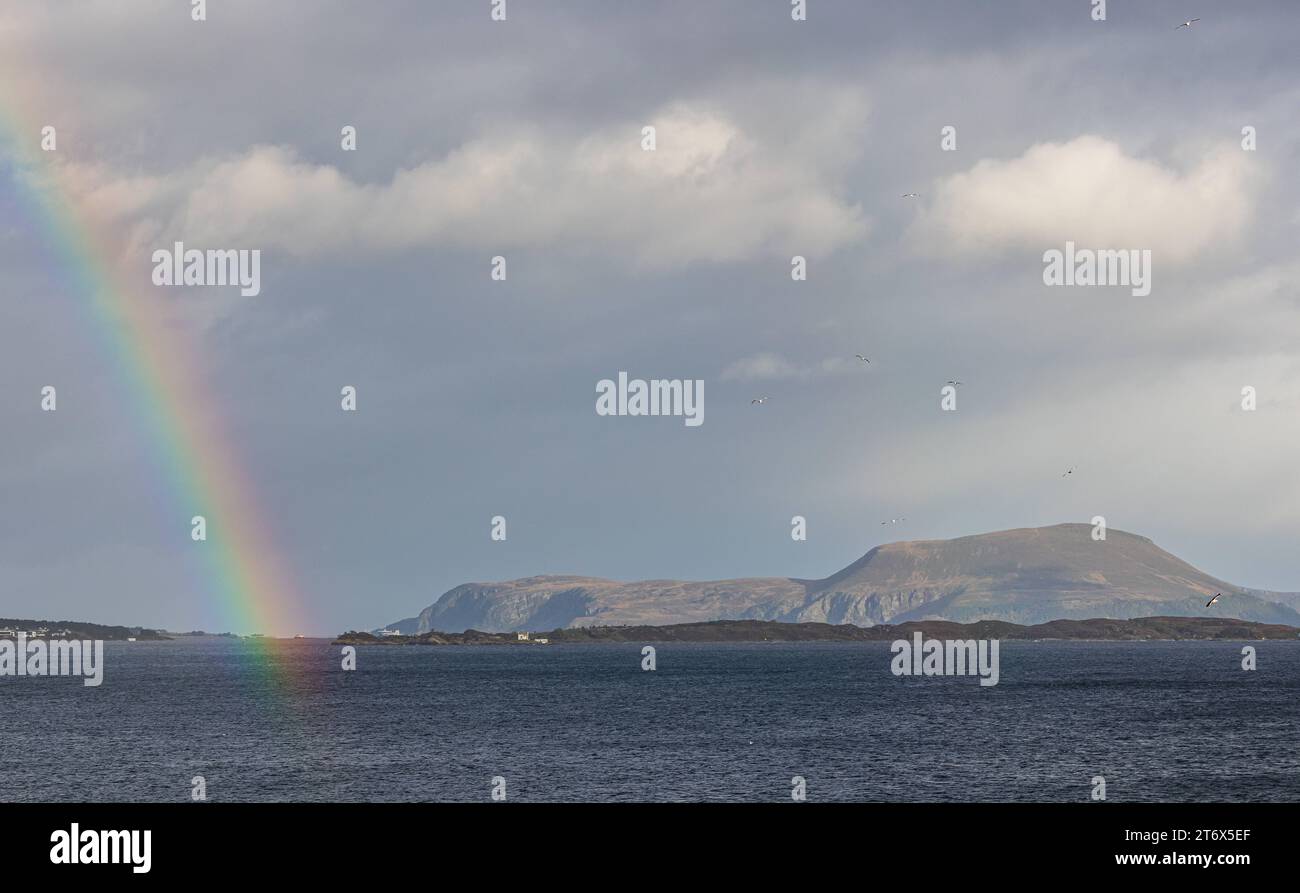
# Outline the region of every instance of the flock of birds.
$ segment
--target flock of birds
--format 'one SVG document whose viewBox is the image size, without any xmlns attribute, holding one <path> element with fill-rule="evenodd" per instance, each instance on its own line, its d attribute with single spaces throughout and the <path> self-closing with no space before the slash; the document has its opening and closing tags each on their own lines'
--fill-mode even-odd
<svg viewBox="0 0 1300 893">
<path fill-rule="evenodd" d="M 1193 25 L 1202 20 L 1198 18 L 1192 18 L 1176 26 L 1175 30 L 1186 28 L 1190 29 Z M 771 398 L 764 394 L 751 400 L 751 405 L 763 405 Z M 906 517 L 880 521 L 881 525 L 895 525 L 906 520 Z M 922 194 L 915 192 L 901 193 L 903 199 L 919 199 Z M 854 357 L 861 363 L 870 364 L 870 358 L 858 352 Z M 1061 476 L 1063 478 L 1072 476 L 1077 468 L 1071 465 Z M 962 385 L 961 380 L 951 379 L 945 383 L 949 386 L 956 388 Z M 1218 601 L 1222 593 L 1217 594 L 1207 602 L 1206 607 L 1211 607 Z"/>
<path fill-rule="evenodd" d="M 767 394 L 751 399 L 751 405 L 764 405 L 770 398 Z M 870 364 L 871 360 L 865 355 L 859 353 L 854 356 L 860 363 Z M 962 386 L 962 381 L 957 379 L 948 379 L 946 384 L 954 388 Z M 881 525 L 892 524 L 896 524 L 907 519 L 901 518 L 880 522 Z M 1076 469 L 1074 466 L 1070 466 L 1061 476 L 1066 477 L 1073 475 Z M 915 193 L 910 193 L 909 196 L 915 196 Z"/>
</svg>

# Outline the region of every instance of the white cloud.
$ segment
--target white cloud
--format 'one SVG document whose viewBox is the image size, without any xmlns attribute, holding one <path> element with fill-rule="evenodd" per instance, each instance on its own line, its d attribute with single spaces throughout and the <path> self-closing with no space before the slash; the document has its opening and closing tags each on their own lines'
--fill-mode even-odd
<svg viewBox="0 0 1300 893">
<path fill-rule="evenodd" d="M 1216 252 L 1235 244 L 1252 217 L 1256 176 L 1253 157 L 1237 148 L 1226 148 L 1204 156 L 1194 168 L 1182 173 L 1153 161 L 1128 156 L 1117 144 L 1094 136 L 1084 136 L 1065 143 L 1037 143 L 1018 158 L 1004 160 L 983 159 L 968 170 L 940 181 L 933 191 L 934 199 L 909 234 L 922 253 L 961 257 L 996 254 L 1015 248 L 1045 249 L 1072 240 L 1082 247 L 1151 249 L 1157 262 L 1187 263 L 1202 252 Z"/>
<path fill-rule="evenodd" d="M 760 353 L 731 362 L 721 373 L 721 379 L 725 381 L 753 382 L 760 381 L 801 380 L 826 375 L 840 374 L 852 368 L 852 361 L 839 357 L 831 357 L 814 364 L 802 365 L 794 363 L 775 353 Z"/>
<path fill-rule="evenodd" d="M 354 181 L 334 166 L 305 161 L 289 148 L 264 145 L 232 157 L 201 160 L 183 171 L 147 177 L 120 177 L 102 166 L 63 165 L 59 175 L 81 209 L 105 227 L 123 233 L 125 251 L 136 253 L 170 242 L 279 250 L 302 259 L 355 255 L 368 256 L 436 246 L 468 248 L 492 254 L 519 248 L 544 248 L 566 253 L 607 255 L 641 267 L 672 268 L 699 262 L 739 261 L 763 255 L 821 257 L 864 236 L 869 226 L 859 207 L 838 197 L 837 172 L 784 153 L 715 110 L 682 103 L 649 118 L 658 129 L 658 151 L 641 151 L 639 125 L 629 125 L 569 139 L 532 130 L 472 140 L 441 158 L 397 171 L 386 185 Z"/>
</svg>

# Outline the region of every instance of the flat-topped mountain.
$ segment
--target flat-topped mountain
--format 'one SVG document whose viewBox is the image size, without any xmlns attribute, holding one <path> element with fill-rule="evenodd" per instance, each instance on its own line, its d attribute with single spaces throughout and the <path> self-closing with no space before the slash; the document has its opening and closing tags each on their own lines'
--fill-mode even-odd
<svg viewBox="0 0 1300 893">
<path fill-rule="evenodd" d="M 746 619 L 869 625 L 935 620 L 962 622 L 994 620 L 1031 625 L 1059 619 L 1125 619 L 1156 616 L 1209 616 L 1300 626 L 1294 594 L 1247 590 L 1210 576 L 1137 535 L 1111 529 L 1103 542 L 1094 540 L 1088 524 L 1065 524 L 940 540 L 901 542 L 876 547 L 849 566 L 824 579 L 757 578 L 704 582 L 657 580 L 627 583 L 581 576 L 543 576 L 498 583 L 467 583 L 449 591 L 413 619 L 392 625 L 404 633 L 537 630 L 602 625 L 662 625 Z M 1224 596 L 1209 609 L 1204 604 L 1218 591 Z"/>
</svg>

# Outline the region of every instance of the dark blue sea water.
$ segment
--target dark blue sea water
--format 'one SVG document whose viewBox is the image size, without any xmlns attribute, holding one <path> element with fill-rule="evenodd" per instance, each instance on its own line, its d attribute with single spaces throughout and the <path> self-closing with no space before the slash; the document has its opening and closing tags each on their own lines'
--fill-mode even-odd
<svg viewBox="0 0 1300 893">
<path fill-rule="evenodd" d="M 1108 799 L 1160 801 L 1300 800 L 1300 642 L 1256 642 L 1258 670 L 1241 670 L 1241 642 L 1062 643 L 1002 642 L 1000 685 L 981 688 L 974 677 L 914 678 L 892 676 L 888 643 L 657 645 L 657 671 L 641 671 L 640 645 L 436 647 L 360 647 L 356 672 L 340 670 L 340 648 L 320 641 L 273 643 L 205 639 L 158 643 L 107 643 L 105 681 L 98 689 L 64 678 L 0 678 L 0 800 L 176 801 L 189 799 L 193 776 L 204 776 L 209 800 L 488 800 L 492 776 L 505 776 L 508 799 L 522 801 L 789 801 L 792 776 L 805 777 L 809 801 L 1087 801 L 1093 776 L 1105 776 Z"/>
</svg>

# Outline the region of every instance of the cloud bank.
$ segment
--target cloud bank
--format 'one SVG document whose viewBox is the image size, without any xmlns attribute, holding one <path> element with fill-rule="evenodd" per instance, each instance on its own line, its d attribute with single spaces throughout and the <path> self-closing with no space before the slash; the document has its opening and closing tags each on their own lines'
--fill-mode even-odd
<svg viewBox="0 0 1300 893">
<path fill-rule="evenodd" d="M 843 199 L 834 172 L 788 157 L 717 109 L 679 103 L 650 118 L 657 131 L 657 149 L 644 151 L 638 125 L 567 137 L 531 130 L 470 140 L 442 157 L 396 171 L 387 183 L 369 184 L 351 178 L 334 165 L 308 162 L 287 146 L 259 146 L 233 156 L 205 159 L 175 173 L 129 177 L 100 166 L 68 165 L 62 173 L 77 202 L 107 228 L 125 232 L 124 250 L 135 252 L 172 241 L 270 249 L 304 260 L 350 254 L 366 257 L 439 246 L 497 253 L 519 248 L 553 250 L 561 254 L 601 254 L 644 268 L 669 269 L 702 262 L 725 263 L 768 255 L 821 257 L 865 237 L 869 223 L 860 206 Z M 848 144 L 833 148 L 850 155 Z"/>
<path fill-rule="evenodd" d="M 922 252 L 969 259 L 985 255 L 997 255 L 1017 248 L 1044 249 L 1070 240 L 1088 247 L 1152 249 L 1158 261 L 1186 263 L 1204 252 L 1226 250 L 1238 244 L 1252 218 L 1257 177 L 1247 154 L 1238 148 L 1222 148 L 1203 156 L 1196 165 L 1182 172 L 1154 161 L 1129 155 L 1115 142 L 1088 134 L 1063 143 L 1035 143 L 1020 156 L 1009 160 L 982 159 L 965 171 L 939 180 L 927 209 L 910 233 L 912 243 Z"/>
</svg>

